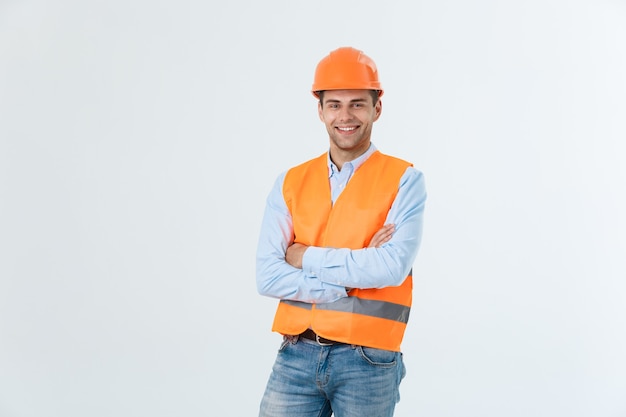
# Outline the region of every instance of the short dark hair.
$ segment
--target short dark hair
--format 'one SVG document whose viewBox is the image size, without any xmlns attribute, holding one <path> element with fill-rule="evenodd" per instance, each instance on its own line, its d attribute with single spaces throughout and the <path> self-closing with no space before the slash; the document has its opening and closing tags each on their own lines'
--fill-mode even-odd
<svg viewBox="0 0 626 417">
<path fill-rule="evenodd" d="M 375 106 L 379 100 L 380 92 L 379 90 L 369 90 L 373 102 L 373 106 Z M 317 94 L 319 98 L 319 102 L 322 107 L 323 105 L 323 98 L 325 90 L 321 90 L 323 91 L 316 91 Z"/>
</svg>

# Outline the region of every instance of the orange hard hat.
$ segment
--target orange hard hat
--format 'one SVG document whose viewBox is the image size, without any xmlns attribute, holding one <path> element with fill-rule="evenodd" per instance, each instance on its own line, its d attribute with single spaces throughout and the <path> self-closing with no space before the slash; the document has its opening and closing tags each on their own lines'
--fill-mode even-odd
<svg viewBox="0 0 626 417">
<path fill-rule="evenodd" d="M 362 89 L 375 90 L 379 91 L 379 96 L 384 95 L 378 77 L 378 72 L 375 64 L 373 60 L 361 51 L 350 47 L 341 47 L 331 52 L 319 62 L 316 69 L 312 88 L 312 92 L 315 97 L 319 97 L 317 92 L 327 90 L 358 89 Z"/>
</svg>

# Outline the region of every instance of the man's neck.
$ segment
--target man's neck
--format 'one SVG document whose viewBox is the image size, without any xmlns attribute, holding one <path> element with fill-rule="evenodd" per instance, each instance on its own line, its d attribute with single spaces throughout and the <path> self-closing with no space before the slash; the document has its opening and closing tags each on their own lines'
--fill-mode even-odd
<svg viewBox="0 0 626 417">
<path fill-rule="evenodd" d="M 369 146 L 363 150 L 353 151 L 346 151 L 338 149 L 330 149 L 329 153 L 330 159 L 335 165 L 340 172 L 345 163 L 350 162 L 356 159 L 365 153 L 369 148 Z"/>
</svg>

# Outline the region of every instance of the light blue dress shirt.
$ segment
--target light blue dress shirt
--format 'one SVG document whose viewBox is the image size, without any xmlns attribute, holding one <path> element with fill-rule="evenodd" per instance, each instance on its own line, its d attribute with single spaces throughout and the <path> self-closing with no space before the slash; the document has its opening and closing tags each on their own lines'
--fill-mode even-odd
<svg viewBox="0 0 626 417">
<path fill-rule="evenodd" d="M 286 248 L 293 242 L 293 222 L 282 193 L 286 171 L 280 174 L 268 196 L 259 238 L 256 257 L 256 272 L 257 288 L 260 294 L 271 297 L 313 303 L 331 302 L 347 296 L 346 288 L 380 288 L 400 285 L 409 273 L 417 254 L 421 241 L 426 193 L 423 174 L 413 167 L 408 167 L 399 182 L 397 195 L 387 216 L 385 224 L 395 224 L 395 231 L 391 239 L 378 248 L 366 248 L 360 249 L 308 247 L 303 257 L 301 270 L 290 265 L 285 261 Z M 351 177 L 376 149 L 373 143 L 366 153 L 352 161 L 344 164 L 341 171 L 328 159 L 331 196 L 333 204 L 349 183 Z"/>
</svg>

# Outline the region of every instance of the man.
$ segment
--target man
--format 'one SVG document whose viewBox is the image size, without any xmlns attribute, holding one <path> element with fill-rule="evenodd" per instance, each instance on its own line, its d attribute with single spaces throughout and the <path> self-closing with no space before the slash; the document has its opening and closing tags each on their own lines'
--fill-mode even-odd
<svg viewBox="0 0 626 417">
<path fill-rule="evenodd" d="M 257 250 L 257 286 L 260 294 L 280 299 L 272 330 L 284 336 L 260 406 L 260 417 L 322 416 L 351 417 L 391 417 L 399 397 L 399 384 L 405 373 L 400 346 L 408 319 L 411 304 L 412 268 L 421 240 L 423 211 L 426 198 L 423 176 L 408 162 L 380 153 L 371 142 L 372 127 L 381 115 L 383 94 L 375 64 L 367 55 L 353 48 L 345 47 L 333 51 L 320 61 L 316 69 L 312 91 L 318 101 L 318 113 L 328 132 L 330 146 L 328 152 L 289 170 L 278 177 L 268 197 Z"/>
</svg>

